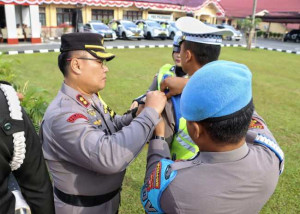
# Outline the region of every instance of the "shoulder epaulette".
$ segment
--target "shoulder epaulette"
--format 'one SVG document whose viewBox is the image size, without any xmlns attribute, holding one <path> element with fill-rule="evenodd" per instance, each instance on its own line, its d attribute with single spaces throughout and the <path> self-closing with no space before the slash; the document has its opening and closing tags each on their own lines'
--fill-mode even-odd
<svg viewBox="0 0 300 214">
<path fill-rule="evenodd" d="M 278 158 L 280 162 L 280 175 L 283 171 L 284 167 L 283 160 L 284 162 L 284 154 L 282 150 L 276 142 L 270 139 L 263 135 L 258 133 L 254 141 L 254 143 L 260 144 L 263 145 L 268 148 L 273 152 L 275 153 L 275 154 Z"/>
</svg>

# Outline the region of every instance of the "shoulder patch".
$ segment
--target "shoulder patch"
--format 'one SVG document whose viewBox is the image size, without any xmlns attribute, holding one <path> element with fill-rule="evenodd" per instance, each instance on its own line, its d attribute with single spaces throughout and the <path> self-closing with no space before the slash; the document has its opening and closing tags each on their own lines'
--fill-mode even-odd
<svg viewBox="0 0 300 214">
<path fill-rule="evenodd" d="M 161 162 L 159 162 L 156 167 L 152 172 L 150 176 L 150 178 L 147 183 L 147 189 L 148 193 L 151 189 L 158 189 L 160 188 L 160 184 L 161 168 Z"/>
<path fill-rule="evenodd" d="M 82 114 L 78 113 L 76 113 L 72 115 L 67 119 L 67 122 L 74 123 L 77 119 L 82 118 L 86 120 L 88 120 L 88 118 Z"/>
<path fill-rule="evenodd" d="M 83 106 L 87 107 L 91 104 L 81 95 L 79 93 L 76 97 L 76 98 Z"/>
<path fill-rule="evenodd" d="M 149 178 L 149 179 L 144 185 L 141 190 L 141 193 L 140 198 L 144 208 L 145 209 L 147 213 L 159 214 L 164 213 L 160 205 L 160 200 L 161 196 L 164 191 L 173 180 L 177 174 L 177 171 L 171 171 L 170 169 L 170 165 L 174 162 L 166 159 L 162 159 L 156 166 L 152 172 Z"/>
<path fill-rule="evenodd" d="M 263 123 L 262 123 L 255 118 L 252 118 L 252 119 L 249 126 L 250 129 L 264 129 L 264 127 Z"/>
</svg>

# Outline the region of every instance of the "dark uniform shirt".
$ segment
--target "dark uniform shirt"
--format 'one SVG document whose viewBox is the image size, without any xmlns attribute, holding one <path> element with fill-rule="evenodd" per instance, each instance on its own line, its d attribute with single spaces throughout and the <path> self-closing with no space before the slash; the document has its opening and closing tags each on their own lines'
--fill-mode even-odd
<svg viewBox="0 0 300 214">
<path fill-rule="evenodd" d="M 277 156 L 268 148 L 259 144 L 253 143 L 259 132 L 276 142 L 263 120 L 256 114 L 254 114 L 246 139 L 246 143 L 242 147 L 228 152 L 199 152 L 198 156 L 192 160 L 175 162 L 170 169 L 174 170 L 178 170 L 175 178 L 161 195 L 160 202 L 161 207 L 165 213 L 185 213 L 189 214 L 202 213 L 250 213 L 248 214 L 258 213 L 273 193 L 278 182 L 280 165 Z M 147 184 L 151 172 L 155 169 L 156 165 L 161 158 L 170 158 L 170 153 L 166 142 L 159 140 L 152 140 L 149 145 L 146 179 Z"/>
<path fill-rule="evenodd" d="M 9 164 L 12 160 L 14 147 L 13 146 L 13 139 L 12 134 L 16 132 L 25 131 L 26 145 L 26 150 L 24 162 L 19 169 L 13 171 L 13 174 L 16 178 L 21 189 L 21 191 L 29 206 L 33 214 L 50 214 L 54 213 L 53 198 L 52 188 L 48 172 L 44 160 L 39 139 L 31 122 L 24 110 L 22 110 L 23 120 L 13 120 L 10 116 L 10 112 L 8 108 L 7 101 L 1 89 L 0 92 L 0 166 L 1 171 L 0 176 L 0 214 L 10 214 L 15 213 L 15 198 L 12 193 L 8 189 L 8 184 L 9 176 L 11 172 L 11 168 Z M 11 129 L 8 130 L 3 127 L 8 123 L 12 124 Z"/>
<path fill-rule="evenodd" d="M 126 114 L 122 116 L 117 115 L 112 118 L 109 113 L 105 111 L 104 106 L 96 95 L 89 98 L 79 94 L 79 92 L 64 84 L 56 97 L 47 110 L 44 117 L 44 122 L 42 126 L 43 136 L 43 147 L 45 158 L 49 164 L 49 168 L 53 177 L 54 186 L 63 192 L 71 195 L 94 196 L 106 194 L 120 188 L 125 174 L 125 169 L 130 163 L 139 153 L 144 145 L 151 137 L 155 126 L 159 121 L 159 115 L 154 109 L 147 107 L 133 120 L 132 114 Z M 64 203 L 55 196 L 56 213 L 104 213 L 108 214 L 117 212 L 119 205 L 119 193 L 116 196 L 107 202 L 100 205 L 89 207 L 74 206 Z"/>
</svg>

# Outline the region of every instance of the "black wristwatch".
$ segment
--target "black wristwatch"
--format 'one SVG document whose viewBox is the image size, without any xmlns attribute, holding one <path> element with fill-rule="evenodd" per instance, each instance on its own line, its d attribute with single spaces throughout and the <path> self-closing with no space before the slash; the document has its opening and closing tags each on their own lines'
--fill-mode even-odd
<svg viewBox="0 0 300 214">
<path fill-rule="evenodd" d="M 155 136 L 157 135 L 153 136 L 151 140 L 157 139 L 165 141 L 165 137 L 159 136 Z"/>
</svg>

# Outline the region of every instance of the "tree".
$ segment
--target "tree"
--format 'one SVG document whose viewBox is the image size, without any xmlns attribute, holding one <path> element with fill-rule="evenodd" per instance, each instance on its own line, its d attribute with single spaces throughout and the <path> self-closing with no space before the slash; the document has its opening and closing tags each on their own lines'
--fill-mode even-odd
<svg viewBox="0 0 300 214">
<path fill-rule="evenodd" d="M 252 24 L 252 20 L 249 18 L 245 18 L 247 19 L 241 19 L 237 21 L 237 24 L 244 33 L 246 38 L 246 41 L 249 41 L 249 37 L 252 27 L 254 30 L 256 26 L 259 25 L 259 24 L 262 20 L 259 18 L 255 18 L 254 24 Z M 251 39 L 252 41 L 252 38 Z"/>
</svg>

